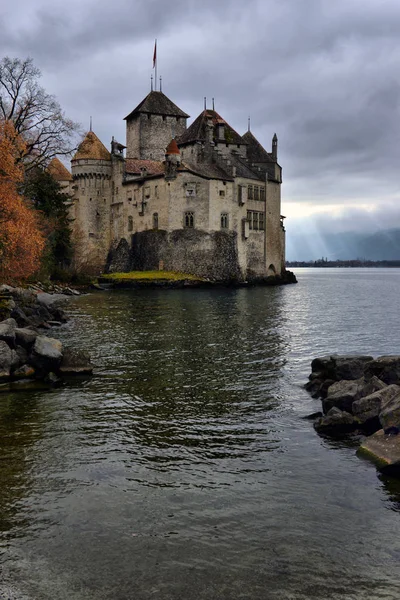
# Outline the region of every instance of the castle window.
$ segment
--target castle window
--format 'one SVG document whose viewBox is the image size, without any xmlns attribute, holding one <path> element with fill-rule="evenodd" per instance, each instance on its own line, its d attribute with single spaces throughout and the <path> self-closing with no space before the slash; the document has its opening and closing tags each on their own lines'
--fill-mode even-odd
<svg viewBox="0 0 400 600">
<path fill-rule="evenodd" d="M 243 201 L 243 192 L 242 187 L 240 184 L 238 187 L 238 201 L 239 205 L 242 205 Z"/>
<path fill-rule="evenodd" d="M 159 224 L 158 213 L 156 212 L 157 213 L 153 213 L 153 229 L 158 229 Z"/>
<path fill-rule="evenodd" d="M 221 229 L 228 229 L 229 227 L 229 222 L 228 213 L 221 213 Z"/>
<path fill-rule="evenodd" d="M 155 193 L 155 198 L 158 198 L 158 186 L 156 185 L 154 189 Z"/>
<path fill-rule="evenodd" d="M 265 216 L 263 212 L 260 212 L 259 215 L 259 230 L 261 231 L 265 230 Z"/>
<path fill-rule="evenodd" d="M 251 200 L 253 199 L 253 185 L 248 185 L 248 199 Z"/>
<path fill-rule="evenodd" d="M 265 187 L 260 187 L 260 199 L 261 201 L 265 201 Z"/>
<path fill-rule="evenodd" d="M 131 202 L 132 201 L 132 197 L 128 197 L 128 202 Z"/>
<path fill-rule="evenodd" d="M 252 214 L 253 220 L 253 230 L 257 231 L 259 228 L 259 213 L 254 211 Z"/>
<path fill-rule="evenodd" d="M 164 114 L 162 117 L 163 122 L 164 121 L 166 120 L 166 116 Z"/>
<path fill-rule="evenodd" d="M 128 218 L 128 230 L 129 232 L 133 231 L 133 218 L 134 217 L 130 216 Z"/>
<path fill-rule="evenodd" d="M 118 195 L 119 191 L 119 189 L 120 188 L 116 187 L 116 193 L 115 191 L 116 195 Z"/>
<path fill-rule="evenodd" d="M 144 196 L 147 198 L 151 197 L 150 196 L 150 187 L 145 187 L 144 190 Z"/>
<path fill-rule="evenodd" d="M 222 197 L 226 196 L 225 195 L 225 191 L 224 190 L 220 190 L 219 192 L 219 196 Z"/>
<path fill-rule="evenodd" d="M 254 200 L 259 200 L 259 187 L 258 185 L 254 185 Z"/>
<path fill-rule="evenodd" d="M 190 211 L 186 211 L 184 215 L 184 226 L 188 228 L 194 228 L 194 212 Z"/>
</svg>

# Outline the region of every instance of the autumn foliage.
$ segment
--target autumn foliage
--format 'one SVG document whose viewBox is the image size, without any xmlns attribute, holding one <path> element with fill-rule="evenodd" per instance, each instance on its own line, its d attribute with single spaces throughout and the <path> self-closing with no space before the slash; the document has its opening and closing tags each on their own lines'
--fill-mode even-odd
<svg viewBox="0 0 400 600">
<path fill-rule="evenodd" d="M 37 271 L 40 266 L 40 260 L 45 244 L 44 237 L 40 229 L 38 213 L 28 206 L 23 197 L 18 192 L 18 185 L 22 182 L 23 176 L 22 167 L 17 162 L 24 150 L 24 143 L 15 131 L 14 127 L 10 121 L 0 121 L 0 280 L 16 280 L 25 279 Z"/>
</svg>

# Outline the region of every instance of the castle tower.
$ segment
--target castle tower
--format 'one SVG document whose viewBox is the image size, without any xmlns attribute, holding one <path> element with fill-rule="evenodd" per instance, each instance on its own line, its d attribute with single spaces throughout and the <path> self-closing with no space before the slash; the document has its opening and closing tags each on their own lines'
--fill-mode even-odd
<svg viewBox="0 0 400 600">
<path fill-rule="evenodd" d="M 71 162 L 72 170 L 74 196 L 73 200 L 74 210 L 74 237 L 78 263 L 89 271 L 96 272 L 102 268 L 105 262 L 110 242 L 109 221 L 110 213 L 112 168 L 111 155 L 93 131 L 89 131 L 85 136 Z"/>
<path fill-rule="evenodd" d="M 146 159 L 163 161 L 165 156 L 165 149 L 172 138 L 181 136 L 186 129 L 186 122 L 189 115 L 184 112 L 160 91 L 151 91 L 137 107 L 125 118 L 127 135 L 126 140 L 127 150 L 126 154 L 127 158 Z"/>
</svg>

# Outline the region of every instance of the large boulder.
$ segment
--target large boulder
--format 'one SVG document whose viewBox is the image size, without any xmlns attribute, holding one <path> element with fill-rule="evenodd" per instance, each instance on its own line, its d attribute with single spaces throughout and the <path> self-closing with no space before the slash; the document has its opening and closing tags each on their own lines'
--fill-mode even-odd
<svg viewBox="0 0 400 600">
<path fill-rule="evenodd" d="M 314 426 L 317 432 L 329 435 L 341 435 L 353 431 L 357 428 L 358 424 L 357 420 L 355 419 L 353 415 L 346 411 L 342 411 L 337 408 L 331 408 L 327 414 L 319 418 L 315 421 Z"/>
<path fill-rule="evenodd" d="M 93 370 L 93 365 L 91 364 L 89 355 L 83 350 L 77 350 L 65 347 L 61 364 L 59 368 L 59 373 L 63 375 L 88 375 L 92 374 Z"/>
<path fill-rule="evenodd" d="M 396 433 L 400 431 L 400 387 L 397 392 L 394 394 L 383 404 L 382 409 L 379 414 L 379 420 L 383 429 L 385 433 L 396 432 Z M 392 385 L 391 388 L 398 388 L 398 386 Z"/>
<path fill-rule="evenodd" d="M 38 335 L 37 331 L 27 328 L 16 328 L 15 331 L 15 336 L 17 344 L 21 346 L 26 349 L 30 349 L 33 345 Z"/>
<path fill-rule="evenodd" d="M 13 356 L 12 351 L 8 345 L 4 340 L 0 340 L 0 380 L 9 379 L 11 366 L 13 362 Z"/>
<path fill-rule="evenodd" d="M 365 384 L 364 377 L 357 380 L 347 380 L 337 381 L 328 388 L 328 395 L 323 401 L 323 412 L 326 414 L 334 407 L 344 411 L 351 412 L 353 402 L 362 396 Z"/>
<path fill-rule="evenodd" d="M 309 377 L 309 381 L 305 387 L 315 398 L 320 397 L 325 399 L 328 394 L 328 389 L 334 382 L 342 380 L 355 380 L 359 379 L 363 376 L 366 365 L 374 358 L 368 355 L 341 355 L 333 354 L 315 358 L 312 362 L 311 367 L 312 371 Z"/>
<path fill-rule="evenodd" d="M 400 435 L 385 434 L 384 430 L 381 429 L 364 440 L 360 447 L 358 452 L 371 458 L 377 465 L 380 471 L 398 475 L 400 472 Z"/>
<path fill-rule="evenodd" d="M 354 415 L 359 421 L 361 425 L 375 431 L 381 428 L 379 416 L 384 404 L 400 393 L 400 386 L 394 385 L 385 386 L 381 389 L 370 394 L 355 401 L 352 406 L 352 411 Z"/>
<path fill-rule="evenodd" d="M 365 372 L 366 377 L 371 377 L 374 375 L 387 384 L 396 384 L 400 385 L 400 356 L 392 355 L 394 356 L 383 356 L 373 360 L 366 365 Z"/>
<path fill-rule="evenodd" d="M 0 340 L 5 341 L 12 349 L 15 345 L 15 331 L 17 327 L 17 323 L 12 317 L 0 322 Z"/>
<path fill-rule="evenodd" d="M 60 365 L 62 358 L 62 344 L 59 340 L 43 336 L 37 336 L 29 358 L 29 363 L 33 365 L 37 369 L 42 372 L 56 371 Z"/>
</svg>

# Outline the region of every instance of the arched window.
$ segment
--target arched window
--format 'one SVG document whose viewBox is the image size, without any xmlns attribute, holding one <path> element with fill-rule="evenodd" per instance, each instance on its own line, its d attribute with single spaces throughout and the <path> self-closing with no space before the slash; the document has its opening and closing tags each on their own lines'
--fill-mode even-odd
<svg viewBox="0 0 400 600">
<path fill-rule="evenodd" d="M 194 228 L 194 212 L 190 211 L 186 211 L 184 217 L 184 223 L 185 227 L 192 228 Z"/>
<path fill-rule="evenodd" d="M 134 217 L 130 216 L 128 218 L 128 230 L 129 232 L 133 231 L 133 218 Z"/>
<path fill-rule="evenodd" d="M 158 229 L 159 225 L 159 220 L 158 213 L 156 212 L 154 213 L 153 214 L 153 229 Z"/>
<path fill-rule="evenodd" d="M 228 229 L 229 227 L 229 222 L 228 213 L 221 213 L 221 229 Z"/>
</svg>

